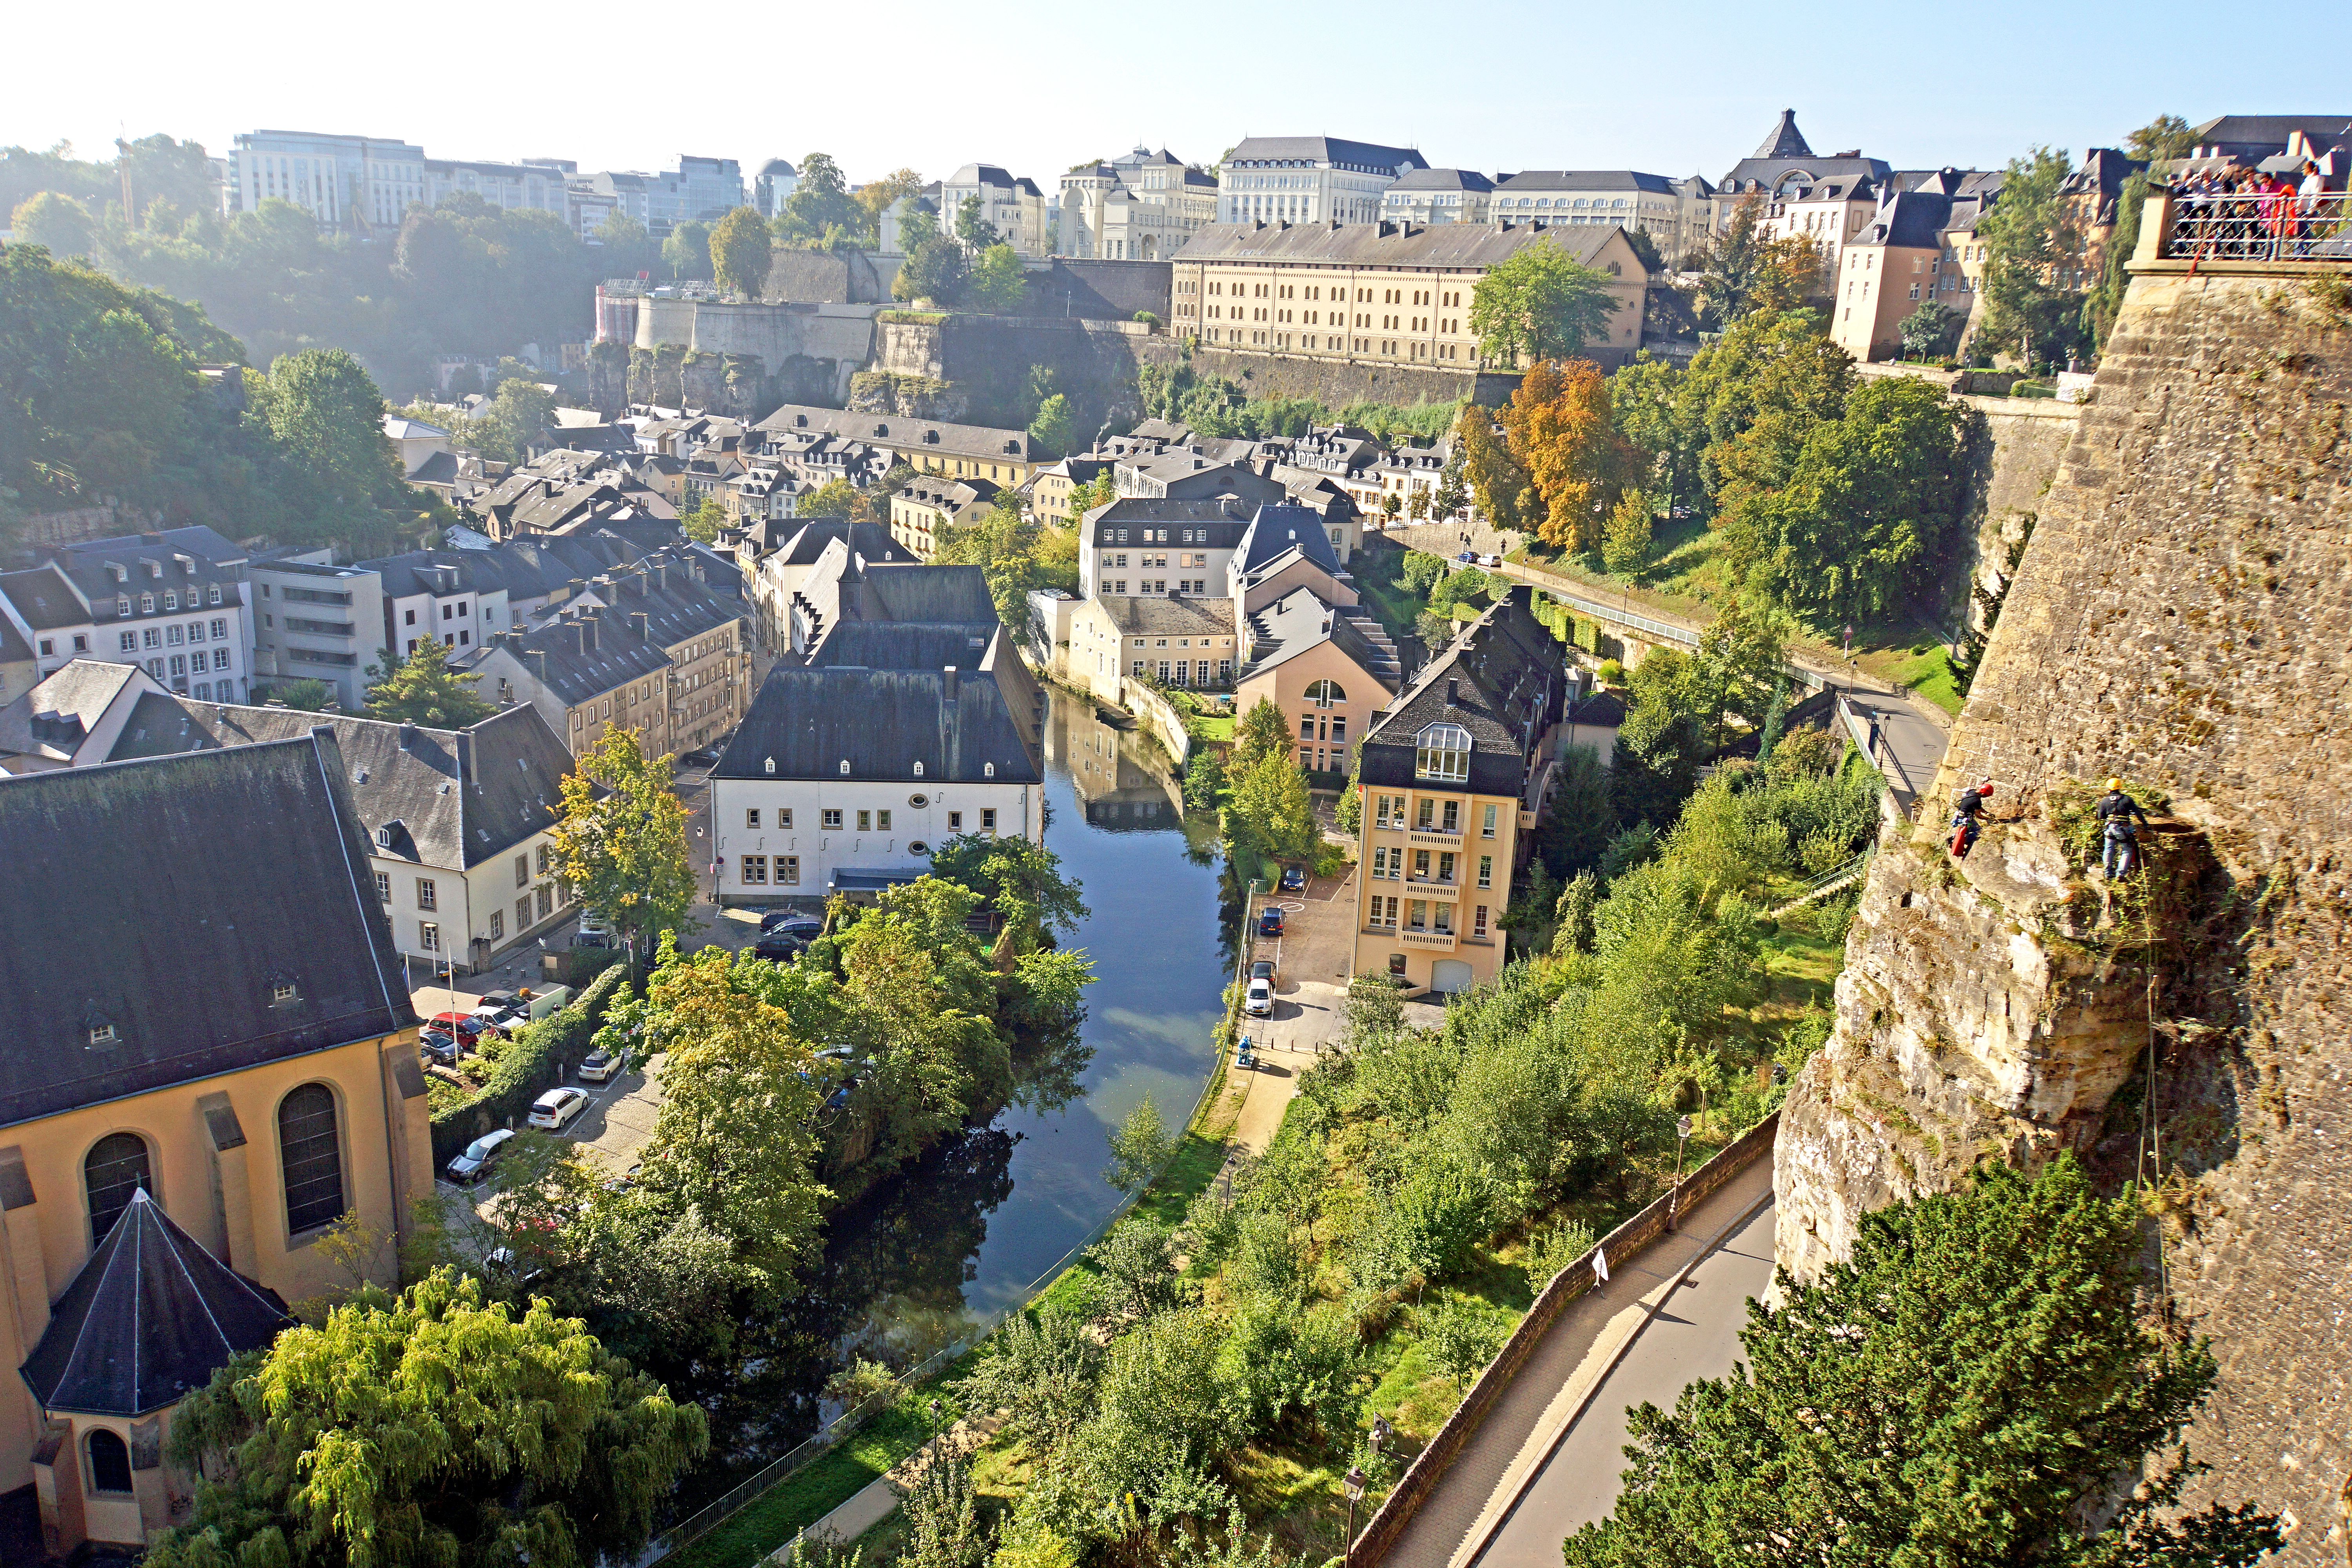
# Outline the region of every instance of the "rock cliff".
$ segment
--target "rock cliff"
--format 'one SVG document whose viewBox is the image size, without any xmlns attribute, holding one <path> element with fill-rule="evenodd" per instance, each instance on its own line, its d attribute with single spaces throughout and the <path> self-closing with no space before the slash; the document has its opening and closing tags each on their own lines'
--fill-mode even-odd
<svg viewBox="0 0 2352 1568">
<path fill-rule="evenodd" d="M 2222 1379 L 2189 1442 L 2214 1468 L 2191 1497 L 2251 1498 L 2285 1512 L 2291 1563 L 2345 1563 L 2352 1425 L 2352 992 L 2346 912 L 2352 888 L 2352 685 L 2346 677 L 2352 641 L 2352 296 L 2343 269 L 2141 261 L 2098 382 L 2040 510 L 1922 824 L 1882 846 L 1850 938 L 1832 1038 L 1792 1085 L 1776 1152 L 1780 1261 L 1802 1276 L 1849 1247 L 1858 1215 L 1899 1196 L 1948 1186 L 1985 1156 L 2029 1165 L 2074 1149 L 2112 1186 L 2147 1180 L 2153 1311 L 2214 1341 Z M 2083 872 L 2087 792 L 2116 773 L 2166 795 L 2147 879 L 2116 895 Z M 1991 775 L 2001 816 L 1964 865 L 1938 842 L 1945 806 L 1962 782 Z"/>
</svg>

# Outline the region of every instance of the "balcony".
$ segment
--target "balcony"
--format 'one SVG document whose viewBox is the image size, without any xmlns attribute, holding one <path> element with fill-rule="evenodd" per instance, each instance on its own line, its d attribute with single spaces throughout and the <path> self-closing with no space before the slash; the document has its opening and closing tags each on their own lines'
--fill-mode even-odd
<svg viewBox="0 0 2352 1568">
<path fill-rule="evenodd" d="M 1402 883 L 1407 897 L 1455 900 L 1460 896 L 1461 886 L 1458 880 L 1443 880 L 1436 879 L 1419 879 L 1407 877 Z"/>
<path fill-rule="evenodd" d="M 1464 835 L 1458 830 L 1452 831 L 1424 826 L 1415 826 L 1409 831 L 1408 839 L 1409 843 L 1459 849 L 1463 842 Z"/>
<path fill-rule="evenodd" d="M 1454 933 L 1450 932 L 1406 929 L 1395 933 L 1406 945 L 1451 950 L 1455 946 L 1456 939 Z"/>
</svg>

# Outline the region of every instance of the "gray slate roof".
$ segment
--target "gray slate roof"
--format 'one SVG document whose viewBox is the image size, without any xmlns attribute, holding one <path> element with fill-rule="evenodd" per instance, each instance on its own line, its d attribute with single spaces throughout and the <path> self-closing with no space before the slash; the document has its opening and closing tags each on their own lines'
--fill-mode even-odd
<svg viewBox="0 0 2352 1568">
<path fill-rule="evenodd" d="M 1103 596 L 1096 601 L 1123 636 L 1235 636 L 1233 599 L 1187 595 Z"/>
<path fill-rule="evenodd" d="M 1473 744 L 1467 789 L 1479 795 L 1518 795 L 1525 789 L 1534 742 L 1560 717 L 1567 691 L 1561 646 L 1533 616 L 1530 590 L 1521 585 L 1490 608 L 1449 647 L 1437 652 L 1372 724 L 1360 751 L 1361 782 L 1368 785 L 1410 786 L 1413 782 L 1416 739 L 1425 726 L 1440 723 L 1458 725 L 1470 734 Z"/>
<path fill-rule="evenodd" d="M 35 633 L 90 622 L 91 615 L 62 572 L 54 565 L 47 564 L 35 568 L 0 574 L 0 595 L 6 598 Z"/>
<path fill-rule="evenodd" d="M 1784 109 L 1778 121 L 1751 156 L 1759 159 L 1803 158 L 1812 156 L 1812 152 L 1796 125 L 1793 109 Z"/>
<path fill-rule="evenodd" d="M 47 1327 L 19 1373 L 42 1407 L 51 1410 L 134 1418 L 171 1405 L 208 1383 L 215 1371 L 240 1353 L 265 1346 L 293 1321 L 281 1298 L 214 1258 L 141 1188 L 52 1309 Z"/>
<path fill-rule="evenodd" d="M 1302 162 L 1313 164 L 1342 164 L 1385 173 L 1427 166 L 1427 160 L 1416 150 L 1323 136 L 1245 137 L 1224 161 L 1224 168 L 1259 167 L 1276 163 Z"/>
<path fill-rule="evenodd" d="M 1171 258 L 1174 262 L 1328 264 L 1364 267 L 1490 268 L 1533 243 L 1552 243 L 1579 263 L 1589 264 L 1616 231 L 1613 224 L 1551 226 L 1541 224 L 1444 224 L 1432 226 L 1335 222 L 1327 224 L 1232 223 L 1203 226 Z"/>
<path fill-rule="evenodd" d="M 391 1033 L 415 1022 L 390 930 L 376 895 L 341 754 L 330 728 L 298 739 L 163 759 L 56 770 L 0 782 L 0 1126 Z M 293 1001 L 274 1001 L 277 982 L 295 986 Z"/>
<path fill-rule="evenodd" d="M 713 773 L 713 777 L 911 781 L 917 762 L 929 784 L 983 782 L 986 764 L 993 764 L 992 783 L 1036 783 L 1041 777 L 1024 731 L 990 670 L 958 668 L 950 699 L 945 669 L 886 669 L 868 668 L 779 668 L 770 673 Z"/>
<path fill-rule="evenodd" d="M 1675 184 L 1669 177 L 1633 171 L 1563 171 L 1530 170 L 1504 176 L 1495 187 L 1498 194 L 1514 195 L 1558 191 L 1620 191 L 1633 189 L 1663 195 L 1675 195 Z"/>
<path fill-rule="evenodd" d="M 1273 668 L 1328 642 L 1339 648 L 1387 694 L 1395 692 L 1403 677 L 1399 652 L 1373 621 L 1339 610 L 1302 585 L 1266 605 L 1249 617 L 1249 658 L 1242 672 L 1243 679 Z"/>
<path fill-rule="evenodd" d="M 809 667 L 940 670 L 952 665 L 961 669 L 977 668 L 1003 631 L 993 616 L 985 623 L 946 625 L 889 621 L 841 621 L 829 626 L 808 652 Z"/>
<path fill-rule="evenodd" d="M 138 667 L 77 657 L 0 710 L 0 755 L 36 755 L 53 762 L 68 762 L 125 686 L 140 678 Z"/>
<path fill-rule="evenodd" d="M 1478 172 L 1464 169 L 1445 168 L 1442 169 L 1418 169 L 1395 180 L 1388 188 L 1391 192 L 1418 190 L 1486 192 L 1495 189 L 1495 182 Z"/>
<path fill-rule="evenodd" d="M 513 706 L 459 731 L 357 717 L 326 716 L 286 709 L 205 703 L 152 692 L 139 700 L 109 760 L 117 762 L 300 738 L 321 721 L 331 726 L 347 766 L 346 780 L 361 825 L 372 835 L 389 822 L 402 825 L 390 846 L 378 842 L 373 852 L 446 868 L 468 868 L 490 860 L 552 825 L 561 809 L 560 783 L 572 764 L 562 743 L 534 708 Z"/>
<path fill-rule="evenodd" d="M 1122 498 L 1095 508 L 1080 520 L 1081 548 L 1092 549 L 1119 542 L 1115 539 L 1105 540 L 1102 530 L 1121 525 L 1169 525 L 1205 530 L 1205 548 L 1228 550 L 1237 547 L 1251 523 L 1243 508 L 1222 501 L 1154 498 Z M 1196 540 L 1192 548 L 1204 547 Z"/>
<path fill-rule="evenodd" d="M 1284 504 L 1259 507 L 1237 547 L 1230 570 L 1244 577 L 1265 570 L 1294 548 L 1333 577 L 1343 574 L 1332 552 L 1319 515 L 1302 506 Z"/>
</svg>

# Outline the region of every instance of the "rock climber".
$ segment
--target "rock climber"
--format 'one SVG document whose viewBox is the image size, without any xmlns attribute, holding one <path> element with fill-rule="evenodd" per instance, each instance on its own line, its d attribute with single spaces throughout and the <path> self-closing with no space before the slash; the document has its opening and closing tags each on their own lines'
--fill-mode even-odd
<svg viewBox="0 0 2352 1568">
<path fill-rule="evenodd" d="M 2132 869 L 2137 859 L 2136 845 L 2138 828 L 2149 825 L 2146 813 L 2132 797 L 2122 790 L 2120 778 L 2111 777 L 2106 782 L 2106 791 L 2095 805 L 2095 815 L 2102 828 L 2101 877 L 2111 879 Z"/>
<path fill-rule="evenodd" d="M 1956 858 L 1965 858 L 1976 841 L 1979 833 L 1981 815 L 1994 789 L 1994 782 L 1989 775 L 1973 787 L 1962 790 L 1956 798 L 1951 850 Z"/>
</svg>

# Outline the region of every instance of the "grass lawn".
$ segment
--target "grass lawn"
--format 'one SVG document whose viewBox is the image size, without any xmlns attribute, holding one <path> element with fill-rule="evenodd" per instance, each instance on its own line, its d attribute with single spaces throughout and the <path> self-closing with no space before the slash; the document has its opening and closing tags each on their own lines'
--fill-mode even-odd
<svg viewBox="0 0 2352 1568">
<path fill-rule="evenodd" d="M 1957 718 L 1963 701 L 1947 648 L 1940 640 L 1930 641 L 1922 653 L 1908 647 L 1878 649 L 1856 660 L 1869 673 L 1911 689 Z"/>
<path fill-rule="evenodd" d="M 1187 731 L 1195 739 L 1229 743 L 1233 741 L 1234 719 L 1231 714 L 1207 715 L 1195 713 L 1188 716 L 1186 721 Z"/>
</svg>

